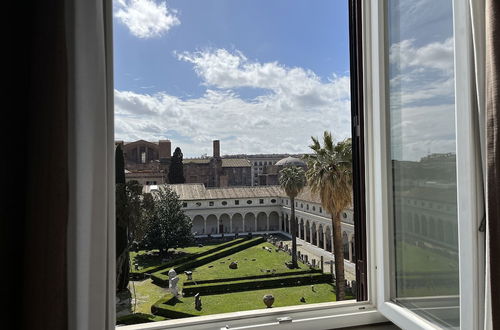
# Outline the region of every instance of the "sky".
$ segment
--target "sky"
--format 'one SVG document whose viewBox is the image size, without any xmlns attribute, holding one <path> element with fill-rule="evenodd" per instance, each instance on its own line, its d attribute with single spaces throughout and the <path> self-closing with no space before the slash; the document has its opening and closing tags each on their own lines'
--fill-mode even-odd
<svg viewBox="0 0 500 330">
<path fill-rule="evenodd" d="M 350 137 L 350 103 L 348 17 L 347 1 L 315 0 L 188 0 L 114 0 L 115 139 L 129 141 L 170 139 L 174 148 L 180 146 L 185 157 L 196 157 L 212 153 L 212 139 L 221 140 L 221 154 L 286 153 L 308 153 L 311 136 L 321 136 L 326 129 L 338 140 Z"/>
<path fill-rule="evenodd" d="M 417 161 L 429 154 L 438 153 L 456 153 L 455 110 L 454 40 L 453 33 L 452 0 L 399 0 L 388 2 L 389 24 L 389 68 L 391 151 L 393 159 Z"/>
</svg>

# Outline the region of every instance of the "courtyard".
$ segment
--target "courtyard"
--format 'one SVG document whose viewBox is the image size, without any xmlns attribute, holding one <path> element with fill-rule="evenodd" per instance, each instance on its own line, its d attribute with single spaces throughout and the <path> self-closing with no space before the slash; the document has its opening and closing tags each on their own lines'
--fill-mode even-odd
<svg viewBox="0 0 500 330">
<path fill-rule="evenodd" d="M 118 315 L 118 324 L 127 324 L 240 311 L 268 308 L 263 301 L 263 295 L 273 294 L 274 302 L 271 308 L 315 303 L 332 302 L 336 300 L 335 289 L 331 274 L 322 271 L 319 262 L 312 265 L 299 260 L 298 268 L 289 268 L 287 264 L 291 259 L 291 251 L 285 237 L 278 235 L 219 239 L 172 251 L 169 258 L 161 258 L 153 251 L 130 252 L 132 270 L 129 288 L 131 294 L 129 306 Z M 169 290 L 168 271 L 175 269 L 179 278 L 178 285 L 180 294 L 176 297 Z M 197 293 L 202 306 L 196 304 Z M 351 290 L 347 298 L 352 300 Z"/>
</svg>

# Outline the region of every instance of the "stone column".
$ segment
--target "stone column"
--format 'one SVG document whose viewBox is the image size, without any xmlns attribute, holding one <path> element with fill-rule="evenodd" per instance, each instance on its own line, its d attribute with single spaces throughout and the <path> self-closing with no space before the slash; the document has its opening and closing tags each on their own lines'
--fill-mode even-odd
<svg viewBox="0 0 500 330">
<path fill-rule="evenodd" d="M 230 219 L 230 228 L 229 232 L 232 233 L 233 233 L 232 222 L 232 217 L 231 215 L 229 221 Z"/>
<path fill-rule="evenodd" d="M 322 248 L 326 251 L 327 244 L 326 243 L 326 233 L 324 232 L 320 233 L 323 235 L 323 246 Z"/>
<path fill-rule="evenodd" d="M 207 227 L 206 229 L 207 223 L 206 225 L 207 220 L 208 219 L 204 218 L 204 233 L 207 234 Z"/>
<path fill-rule="evenodd" d="M 302 229 L 299 222 L 297 220 L 298 232 L 298 237 L 301 238 Z"/>
<path fill-rule="evenodd" d="M 267 221 L 267 225 L 266 230 L 269 231 L 269 217 L 266 213 Z"/>
<path fill-rule="evenodd" d="M 255 216 L 255 224 L 254 231 L 257 232 L 258 230 L 258 225 L 257 227 L 258 221 L 258 216 L 259 215 Z"/>
<path fill-rule="evenodd" d="M 310 235 L 309 236 L 310 240 L 309 238 L 309 243 L 311 243 L 312 245 L 313 241 L 313 236 L 312 236 L 313 234 L 312 223 L 310 223 L 309 232 Z"/>
</svg>

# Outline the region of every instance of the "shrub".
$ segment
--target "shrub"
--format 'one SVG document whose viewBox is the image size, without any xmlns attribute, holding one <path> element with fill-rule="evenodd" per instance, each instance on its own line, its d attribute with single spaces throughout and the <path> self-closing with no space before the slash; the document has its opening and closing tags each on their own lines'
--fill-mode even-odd
<svg viewBox="0 0 500 330">
<path fill-rule="evenodd" d="M 319 273 L 313 273 L 305 275 L 300 275 L 277 277 L 270 277 L 263 279 L 246 279 L 237 281 L 210 283 L 189 286 L 184 284 L 183 291 L 184 296 L 192 296 L 198 293 L 203 295 L 218 294 L 232 292 L 254 290 L 266 288 L 271 288 L 297 286 L 308 284 L 321 283 L 327 283 L 331 282 L 331 275 Z"/>
<path fill-rule="evenodd" d="M 131 314 L 119 317 L 116 320 L 116 324 L 119 325 L 131 325 L 143 323 L 153 322 L 165 320 L 165 318 L 161 316 L 151 315 L 152 314 L 138 313 L 133 313 L 135 314 Z"/>
</svg>

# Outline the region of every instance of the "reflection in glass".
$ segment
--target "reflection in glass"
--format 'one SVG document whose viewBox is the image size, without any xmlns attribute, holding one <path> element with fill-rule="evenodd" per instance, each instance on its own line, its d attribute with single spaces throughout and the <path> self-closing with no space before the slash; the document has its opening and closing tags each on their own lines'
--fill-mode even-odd
<svg viewBox="0 0 500 330">
<path fill-rule="evenodd" d="M 404 1 L 388 1 L 388 41 L 389 115 L 394 231 L 394 258 L 395 284 L 393 292 L 394 301 L 447 328 L 459 327 L 459 286 L 456 179 L 455 130 L 454 103 L 454 70 L 452 1 Z"/>
</svg>

